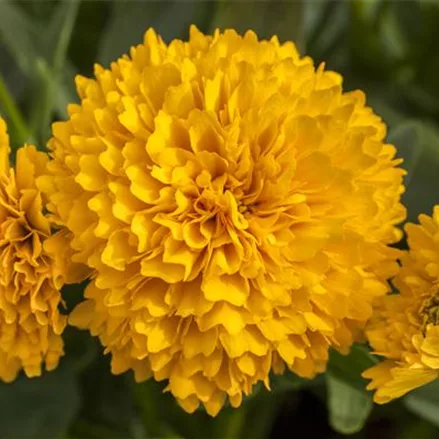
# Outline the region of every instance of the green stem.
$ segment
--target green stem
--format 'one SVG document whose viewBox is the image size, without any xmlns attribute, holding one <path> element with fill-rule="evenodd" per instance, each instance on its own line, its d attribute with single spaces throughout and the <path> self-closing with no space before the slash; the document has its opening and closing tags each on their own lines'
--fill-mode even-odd
<svg viewBox="0 0 439 439">
<path fill-rule="evenodd" d="M 131 383 L 133 396 L 140 413 L 139 414 L 143 423 L 143 431 L 145 437 L 155 437 L 165 439 L 178 439 L 183 437 L 179 433 L 175 432 L 169 424 L 169 419 L 164 419 L 161 411 L 157 403 L 157 389 L 154 390 L 154 382 L 135 383 L 133 380 Z"/>
<path fill-rule="evenodd" d="M 17 141 L 20 145 L 25 143 L 31 141 L 29 130 L 27 126 L 20 110 L 19 109 L 10 93 L 2 75 L 0 73 L 0 103 L 2 108 L 3 108 L 9 119 L 10 127 L 15 134 Z"/>
<path fill-rule="evenodd" d="M 141 419 L 140 419 L 136 414 L 131 417 L 129 424 L 130 433 L 132 434 L 133 439 L 145 439 L 147 436 L 145 429 L 145 427 Z"/>
<path fill-rule="evenodd" d="M 140 411 L 140 413 L 143 423 L 145 429 L 148 436 L 151 436 L 158 431 L 154 429 L 154 425 L 157 421 L 157 414 L 156 407 L 149 394 L 148 389 L 148 383 L 140 383 L 132 382 L 131 386 L 134 398 Z"/>
<path fill-rule="evenodd" d="M 246 413 L 247 411 L 244 403 L 239 409 L 234 409 L 231 413 L 227 420 L 224 430 L 223 438 L 227 439 L 238 439 L 242 438 L 242 433 L 246 418 Z"/>
</svg>

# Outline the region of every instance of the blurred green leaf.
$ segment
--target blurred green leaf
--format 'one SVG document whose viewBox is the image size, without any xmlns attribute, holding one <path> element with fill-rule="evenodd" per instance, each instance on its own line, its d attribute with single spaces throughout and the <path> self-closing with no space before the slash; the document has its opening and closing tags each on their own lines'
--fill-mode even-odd
<svg viewBox="0 0 439 439">
<path fill-rule="evenodd" d="M 380 41 L 385 52 L 391 59 L 404 59 L 407 55 L 408 48 L 404 36 L 405 29 L 401 28 L 397 18 L 391 9 L 386 8 L 386 13 L 383 17 L 380 35 Z"/>
<path fill-rule="evenodd" d="M 3 45 L 0 40 L 0 71 L 11 93 L 14 97 L 17 102 L 18 102 L 25 97 L 27 91 L 26 88 L 26 76 L 17 64 L 14 57 L 10 54 L 5 45 Z"/>
<path fill-rule="evenodd" d="M 367 7 L 368 0 L 354 0 L 349 3 L 350 8 L 349 37 L 349 62 L 351 70 L 350 74 L 355 74 L 364 79 L 385 80 L 391 76 L 394 61 L 393 52 L 387 52 L 388 47 L 383 44 L 383 39 L 381 28 L 381 24 L 386 10 L 384 2 L 380 0 L 376 6 L 372 11 Z"/>
<path fill-rule="evenodd" d="M 248 404 L 244 403 L 240 407 L 236 408 L 229 408 L 225 410 L 228 416 L 223 416 L 223 422 L 220 423 L 216 422 L 216 431 L 218 437 L 223 437 L 229 439 L 239 439 L 242 437 L 249 437 L 243 433 L 243 429 L 246 422 Z M 218 428 L 219 425 L 223 428 Z"/>
<path fill-rule="evenodd" d="M 146 20 L 151 17 L 152 11 L 146 3 L 122 1 L 113 2 L 111 15 L 99 45 L 98 60 L 101 64 L 107 66 L 123 54 L 128 52 L 130 47 L 133 45 L 141 43 L 146 27 Z"/>
<path fill-rule="evenodd" d="M 298 387 L 281 386 L 279 387 L 272 381 L 272 392 L 263 389 L 253 397 L 244 402 L 245 406 L 245 417 L 242 422 L 240 430 L 240 438 L 265 439 L 269 437 L 274 423 L 279 412 L 285 401 L 294 402 L 297 394 Z M 217 435 L 219 438 L 221 435 Z"/>
<path fill-rule="evenodd" d="M 41 44 L 46 59 L 52 59 L 54 68 L 62 68 L 66 61 L 67 49 L 69 45 L 71 35 L 80 4 L 80 0 L 71 0 L 67 1 L 61 1 L 57 3 L 54 9 L 51 13 L 46 29 L 41 38 Z"/>
<path fill-rule="evenodd" d="M 304 2 L 300 0 L 294 0 L 278 2 L 256 1 L 223 1 L 218 3 L 214 18 L 209 31 L 213 31 L 216 28 L 223 30 L 227 28 L 232 28 L 243 34 L 246 30 L 254 30 L 257 34 L 259 38 L 270 38 L 274 35 L 278 36 L 281 42 L 290 40 L 295 42 L 301 50 L 303 49 L 304 37 Z"/>
<path fill-rule="evenodd" d="M 64 437 L 79 408 L 80 398 L 76 377 L 72 369 L 65 364 L 61 364 L 55 371 L 45 373 L 39 378 L 28 379 L 22 376 L 11 384 L 0 384 L 0 428 L 2 438 L 27 439 L 34 439 L 48 438 L 55 439 Z"/>
<path fill-rule="evenodd" d="M 41 21 L 32 19 L 20 2 L 0 1 L 0 33 L 1 41 L 4 45 L 21 70 L 25 73 L 34 91 L 33 103 L 29 105 L 30 99 L 28 94 L 25 100 L 27 106 L 31 107 L 30 134 L 25 133 L 27 129 L 23 123 L 19 124 L 19 119 L 16 115 L 18 111 L 10 115 L 16 134 L 18 144 L 35 140 L 43 144 L 47 138 L 53 110 L 58 109 L 61 115 L 66 115 L 67 102 L 75 101 L 71 86 L 66 86 L 64 78 L 66 74 L 71 82 L 73 78 L 72 67 L 66 57 L 71 34 L 79 2 L 78 0 L 56 3 L 55 9 L 52 4 L 49 10 L 53 10 L 49 20 Z M 11 108 L 5 101 L 4 106 Z"/>
<path fill-rule="evenodd" d="M 382 7 L 382 12 L 380 15 L 380 20 L 379 33 L 383 49 L 385 50 L 386 54 L 392 58 L 402 60 L 407 60 L 411 55 L 412 50 L 416 51 L 421 36 L 422 20 L 421 6 L 419 0 L 406 0 L 402 8 L 399 2 L 391 1 L 381 1 Z"/>
<path fill-rule="evenodd" d="M 255 386 L 251 395 L 244 397 L 241 406 L 237 408 L 233 408 L 230 406 L 223 408 L 218 416 L 213 420 L 211 434 L 214 437 L 232 439 L 244 438 L 259 439 L 265 439 L 270 436 L 270 433 L 273 428 L 273 424 L 278 414 L 280 409 L 285 402 L 295 400 L 299 386 L 291 385 L 291 379 L 287 385 L 281 384 L 279 379 L 282 375 L 277 375 L 270 378 L 271 391 L 267 391 L 262 383 Z"/>
<path fill-rule="evenodd" d="M 31 128 L 38 141 L 44 144 L 50 136 L 50 126 L 56 101 L 55 97 L 60 87 L 63 76 L 63 72 L 67 63 L 67 51 L 69 46 L 74 24 L 77 16 L 80 0 L 70 0 L 66 2 L 60 2 L 52 14 L 48 27 L 47 32 L 42 40 L 43 53 L 46 52 L 46 59 L 38 59 L 37 69 L 41 83 L 38 92 L 35 97 L 37 102 L 35 103 L 31 118 Z"/>
<path fill-rule="evenodd" d="M 329 64 L 331 68 L 336 68 L 343 60 L 347 48 L 347 44 L 341 44 L 346 38 L 348 29 L 347 26 L 349 18 L 349 7 L 348 2 L 337 0 L 323 0 L 319 1 L 305 1 L 305 14 L 307 26 L 305 31 L 306 37 L 306 52 L 310 55 L 318 62 L 325 62 Z"/>
<path fill-rule="evenodd" d="M 142 43 L 144 33 L 149 27 L 153 27 L 166 41 L 175 38 L 187 38 L 190 24 L 199 22 L 200 18 L 204 17 L 208 9 L 214 7 L 214 2 L 192 2 L 170 1 L 164 2 L 119 0 L 113 2 L 111 15 L 99 47 L 98 61 L 106 66 L 128 51 L 131 46 Z"/>
<path fill-rule="evenodd" d="M 415 71 L 415 77 L 410 85 L 405 84 L 404 90 L 408 95 L 409 103 L 415 110 L 419 108 L 421 115 L 432 112 L 437 121 L 439 117 L 439 109 L 437 108 L 439 100 L 439 53 L 437 49 L 439 40 L 439 26 L 437 25 L 439 18 L 439 3 L 435 1 L 420 1 L 421 16 L 420 37 L 416 40 L 412 42 L 412 51 L 410 64 Z M 421 93 L 410 93 L 414 85 Z"/>
<path fill-rule="evenodd" d="M 407 396 L 404 399 L 405 405 L 413 412 L 422 418 L 427 420 L 439 427 L 439 381 L 435 381 L 431 383 L 423 386 L 413 391 Z"/>
<path fill-rule="evenodd" d="M 57 6 L 57 5 L 60 0 L 16 0 L 15 3 L 19 6 L 21 10 L 25 11 L 29 18 L 33 21 L 44 23 L 46 18 L 52 14 L 53 8 Z"/>
<path fill-rule="evenodd" d="M 62 119 L 66 119 L 68 117 L 68 113 L 67 109 L 69 104 L 76 103 L 78 102 L 78 97 L 75 86 L 75 77 L 77 73 L 76 71 L 70 63 L 66 62 L 66 64 L 60 76 L 58 83 L 58 88 L 55 94 L 53 103 L 54 111 L 56 111 L 58 117 Z"/>
<path fill-rule="evenodd" d="M 414 422 L 413 420 L 405 421 L 402 430 L 401 439 L 412 439 L 416 438 L 423 439 L 437 439 L 439 431 L 438 427 L 432 423 L 413 415 L 415 418 Z"/>
<path fill-rule="evenodd" d="M 76 328 L 69 326 L 67 326 L 63 334 L 63 337 L 65 345 L 65 358 L 67 358 L 68 363 L 71 368 L 78 373 L 80 373 L 89 367 L 96 358 L 101 355 L 99 343 L 94 337 L 90 337 L 90 334 L 84 331 L 81 331 Z"/>
<path fill-rule="evenodd" d="M 0 72 L 0 110 L 6 117 L 8 124 L 8 130 L 11 134 L 11 138 L 15 139 L 17 145 L 21 145 L 26 142 L 32 142 L 32 139 L 29 130 L 19 109 L 9 90 Z"/>
<path fill-rule="evenodd" d="M 273 424 L 279 411 L 286 399 L 285 395 L 278 395 L 270 394 L 270 396 L 260 400 L 247 403 L 252 406 L 248 408 L 246 419 L 241 428 L 241 433 L 240 437 L 243 439 L 247 438 L 256 439 L 265 439 L 270 436 L 270 432 L 273 427 Z"/>
<path fill-rule="evenodd" d="M 82 393 L 87 396 L 83 403 L 81 413 L 72 427 L 71 433 L 80 436 L 84 439 L 105 437 L 107 439 L 113 438 L 138 437 L 139 428 L 142 432 L 141 437 L 146 437 L 142 422 L 136 409 L 131 387 L 131 376 L 126 374 L 117 376 L 110 374 L 109 358 L 102 355 L 102 349 L 98 349 L 98 354 L 95 360 L 87 368 L 82 370 L 80 384 Z M 83 337 L 77 337 L 72 350 L 72 343 L 68 344 L 73 354 L 81 345 L 81 339 L 85 349 L 86 345 Z M 79 368 L 81 358 L 77 355 L 72 367 Z M 112 431 L 111 435 L 107 433 L 102 436 L 104 430 Z M 85 331 L 82 335 L 90 337 Z M 87 361 L 87 355 L 81 359 Z M 94 340 L 96 346 L 100 342 Z"/>
<path fill-rule="evenodd" d="M 101 438 L 110 439 L 121 439 L 122 437 L 119 432 L 114 430 L 111 426 L 107 425 L 99 424 L 86 420 L 80 419 L 75 422 L 72 433 L 70 433 L 66 439 L 103 439 Z M 146 437 L 140 436 L 141 439 L 145 439 Z"/>
<path fill-rule="evenodd" d="M 270 383 L 271 391 L 277 393 L 279 392 L 296 390 L 305 385 L 311 383 L 311 381 L 301 378 L 297 375 L 288 370 L 286 370 L 283 374 L 279 375 L 273 374 L 270 377 Z M 263 392 L 267 390 L 262 389 Z"/>
<path fill-rule="evenodd" d="M 93 74 L 94 64 L 99 61 L 98 54 L 98 49 L 105 32 L 110 19 L 110 15 L 116 1 L 89 0 L 82 1 L 78 12 L 77 23 L 73 31 L 71 43 L 69 49 L 69 58 L 72 64 L 79 73 L 86 76 L 90 76 Z M 129 32 L 129 28 L 125 31 Z"/>
<path fill-rule="evenodd" d="M 34 43 L 38 30 L 21 9 L 17 5 L 9 1 L 0 1 L 0 43 L 4 45 L 11 57 L 24 72 L 29 73 L 32 71 L 33 60 L 36 56 L 36 52 Z M 20 110 L 14 98 L 10 92 L 2 71 L 0 74 L 0 108 L 8 118 L 9 128 L 14 144 L 21 144 L 32 140 L 30 134 Z"/>
<path fill-rule="evenodd" d="M 389 133 L 388 141 L 396 146 L 398 152 L 398 156 L 404 159 L 403 167 L 409 172 L 405 180 L 406 191 L 402 199 L 408 210 L 408 221 L 416 221 L 420 213 L 431 213 L 433 205 L 439 202 L 439 196 L 436 189 L 439 185 L 439 132 L 435 126 L 420 121 L 410 120 L 402 123 Z"/>
<path fill-rule="evenodd" d="M 199 410 L 191 415 L 185 412 L 178 405 L 175 400 L 169 393 L 165 394 L 163 383 L 158 383 L 152 379 L 145 382 L 139 383 L 132 382 L 132 389 L 139 407 L 144 426 L 148 437 L 163 437 L 167 438 L 192 437 L 195 435 L 204 436 L 203 431 L 207 433 L 210 429 L 203 430 L 206 420 L 209 426 L 213 423 L 213 419 L 208 416 L 204 411 Z M 160 415 L 166 412 L 166 417 Z M 194 425 L 198 426 L 194 432 Z"/>
<path fill-rule="evenodd" d="M 432 89 L 423 85 L 419 84 L 410 83 L 405 85 L 404 92 L 404 97 L 408 100 L 412 107 L 417 108 L 424 112 L 434 114 L 439 114 L 439 92 L 432 93 Z M 431 66 L 433 71 L 439 72 L 439 56 L 436 60 L 436 66 Z"/>
<path fill-rule="evenodd" d="M 417 45 L 421 34 L 422 24 L 422 19 L 421 2 L 418 0 L 405 0 L 403 8 L 400 3 L 395 1 L 387 3 L 391 6 L 392 12 L 395 16 L 400 29 L 400 36 L 404 41 L 407 47 L 413 46 Z M 383 28 L 387 27 L 384 23 Z"/>
<path fill-rule="evenodd" d="M 327 370 L 332 376 L 359 390 L 364 390 L 366 386 L 367 382 L 361 375 L 364 371 L 377 363 L 377 359 L 370 354 L 364 346 L 357 345 L 353 345 L 349 354 L 345 356 L 334 350 L 331 351 Z"/>
<path fill-rule="evenodd" d="M 270 374 L 270 392 L 261 381 L 254 386 L 250 395 L 243 395 L 242 403 L 240 407 L 233 409 L 227 401 L 217 418 L 211 421 L 214 432 L 214 437 L 237 438 L 241 438 L 264 439 L 268 437 L 273 427 L 273 423 L 280 409 L 286 400 L 291 401 L 295 400 L 298 390 L 304 386 L 316 384 L 321 382 L 318 376 L 315 380 L 307 380 L 299 377 L 287 369 L 283 374 L 279 375 L 274 374 Z M 212 430 L 206 429 L 206 433 Z"/>
<path fill-rule="evenodd" d="M 401 123 L 405 119 L 405 115 L 399 111 L 397 105 L 392 105 L 392 96 L 382 87 L 377 87 L 367 94 L 367 105 L 374 109 L 372 110 L 381 117 L 388 127 L 390 129 L 392 129 Z"/>
<path fill-rule="evenodd" d="M 5 0 L 0 1 L 0 42 L 6 46 L 9 52 L 15 59 L 20 68 L 26 73 L 31 74 L 34 67 L 34 61 L 37 56 L 36 41 L 38 41 L 39 33 L 43 31 L 38 28 L 37 24 L 29 19 L 25 12 L 19 6 L 16 2 Z"/>
<path fill-rule="evenodd" d="M 328 373 L 327 376 L 329 420 L 332 427 L 338 432 L 345 434 L 352 434 L 360 431 L 366 422 L 373 406 L 371 396 L 364 391 L 360 391 L 344 381 Z"/>
<path fill-rule="evenodd" d="M 334 5 L 334 2 L 330 2 L 326 0 L 323 0 L 319 2 L 314 1 L 310 2 L 305 2 L 304 7 L 304 35 L 306 43 L 306 49 L 308 50 L 311 45 L 313 44 L 315 39 L 317 38 L 321 28 L 328 15 L 328 8 L 331 9 L 331 4 Z"/>
</svg>

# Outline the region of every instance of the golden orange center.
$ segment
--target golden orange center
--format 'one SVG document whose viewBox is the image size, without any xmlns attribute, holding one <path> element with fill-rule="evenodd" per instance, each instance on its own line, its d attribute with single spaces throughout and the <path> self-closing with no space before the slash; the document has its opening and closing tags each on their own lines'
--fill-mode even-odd
<svg viewBox="0 0 439 439">
<path fill-rule="evenodd" d="M 435 293 L 428 298 L 424 300 L 421 306 L 420 311 L 420 315 L 422 323 L 422 329 L 424 333 L 428 324 L 439 325 L 439 289 L 435 287 Z"/>
</svg>

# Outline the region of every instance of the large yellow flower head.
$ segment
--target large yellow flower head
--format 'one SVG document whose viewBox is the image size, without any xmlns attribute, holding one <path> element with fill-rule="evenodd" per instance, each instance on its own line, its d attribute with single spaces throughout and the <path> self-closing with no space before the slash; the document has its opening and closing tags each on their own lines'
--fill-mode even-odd
<svg viewBox="0 0 439 439">
<path fill-rule="evenodd" d="M 201 401 L 209 413 L 216 414 L 227 396 L 235 407 L 259 380 L 269 386 L 269 371 L 282 372 L 285 366 L 302 376 L 311 377 L 325 369 L 330 345 L 345 352 L 370 315 L 372 300 L 388 291 L 387 279 L 395 272 L 397 251 L 386 246 L 401 237 L 395 226 L 406 216 L 400 201 L 403 171 L 397 165 L 394 146 L 383 143 L 386 127 L 365 103 L 363 92 L 342 93 L 342 76 L 319 67 L 316 71 L 310 58 L 300 58 L 293 43 L 279 44 L 277 38 L 260 42 L 252 31 L 242 36 L 231 30 L 206 37 L 192 26 L 189 42 L 174 40 L 168 46 L 150 29 L 142 43 L 112 65 L 110 71 L 96 65 L 94 79 L 76 78 L 81 104 L 69 106 L 70 120 L 53 125 L 52 156 L 48 176 L 40 180 L 58 222 L 73 232 L 74 260 L 89 265 L 92 280 L 85 292 L 86 300 L 73 311 L 71 322 L 96 334 L 112 355 L 112 369 L 115 374 L 132 368 L 139 381 L 152 375 L 158 380 L 169 379 L 168 388 L 187 411 L 194 411 Z"/>
<path fill-rule="evenodd" d="M 368 339 L 378 355 L 383 356 L 387 359 L 362 374 L 372 380 L 367 389 L 376 390 L 374 398 L 377 403 L 385 403 L 439 377 L 439 206 L 436 206 L 432 217 L 420 215 L 420 225 L 408 224 L 406 228 L 410 250 L 402 259 L 402 267 L 395 280 L 395 285 L 400 293 L 383 298 L 367 330 Z"/>
<path fill-rule="evenodd" d="M 16 156 L 15 170 L 9 166 L 9 140 L 7 135 L 5 122 L 0 117 L 0 379 L 8 382 L 13 380 L 22 368 L 28 377 L 40 375 L 43 362 L 47 370 L 55 369 L 63 352 L 63 345 L 61 334 L 66 324 L 66 317 L 60 314 L 58 307 L 61 302 L 60 288 L 63 284 L 63 256 L 59 254 L 63 246 L 63 234 L 52 236 L 49 220 L 42 213 L 43 203 L 40 191 L 36 188 L 35 179 L 43 170 L 48 159 L 47 155 L 37 151 L 34 146 L 26 146 L 19 149 Z"/>
</svg>

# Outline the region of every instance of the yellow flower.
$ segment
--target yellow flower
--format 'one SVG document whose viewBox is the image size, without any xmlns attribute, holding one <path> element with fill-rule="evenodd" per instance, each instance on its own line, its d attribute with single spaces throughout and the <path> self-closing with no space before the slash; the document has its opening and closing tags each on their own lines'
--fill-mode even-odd
<svg viewBox="0 0 439 439">
<path fill-rule="evenodd" d="M 368 327 L 367 334 L 370 343 L 377 354 L 386 358 L 383 362 L 364 372 L 363 376 L 372 380 L 368 387 L 369 390 L 377 389 L 374 398 L 377 403 L 385 403 L 437 378 L 439 374 L 439 206 L 435 206 L 433 216 L 419 215 L 420 225 L 408 224 L 406 228 L 410 250 L 402 258 L 402 267 L 394 282 L 400 293 L 383 298 L 377 309 L 376 314 Z"/>
<path fill-rule="evenodd" d="M 405 211 L 399 202 L 403 175 L 393 146 L 383 143 L 386 127 L 365 103 L 363 92 L 342 93 L 342 76 L 319 67 L 316 71 L 310 58 L 300 58 L 292 42 L 280 45 L 277 38 L 260 42 L 251 30 L 242 37 L 232 30 L 206 37 L 192 26 L 189 43 L 176 40 L 167 45 L 150 29 L 142 43 L 112 65 L 110 71 L 96 65 L 94 79 L 76 78 L 81 104 L 69 106 L 70 120 L 53 125 L 52 154 L 48 175 L 40 180 L 58 222 L 71 230 L 75 261 L 89 264 L 93 279 L 85 291 L 86 300 L 72 313 L 70 322 L 97 335 L 112 357 L 112 371 L 117 374 L 133 368 L 137 381 L 153 375 L 156 380 L 169 380 L 167 388 L 187 411 L 192 412 L 202 403 L 211 415 L 216 415 L 227 397 L 236 408 L 259 380 L 269 386 L 269 372 L 281 373 L 286 366 L 304 378 L 325 370 L 330 345 L 345 353 L 371 313 L 373 299 L 388 292 L 387 279 L 395 273 L 397 252 L 386 245 L 401 238 L 395 225 L 404 219 Z"/>
<path fill-rule="evenodd" d="M 66 317 L 60 314 L 58 308 L 61 303 L 60 289 L 63 284 L 66 253 L 62 255 L 63 249 L 69 249 L 65 231 L 52 237 L 49 220 L 42 214 L 43 202 L 41 194 L 35 184 L 35 176 L 40 175 L 48 159 L 47 155 L 37 151 L 34 146 L 24 146 L 17 151 L 15 171 L 9 164 L 9 141 L 4 120 L 0 118 L 0 361 L 0 379 L 8 382 L 14 380 L 21 368 L 30 377 L 40 375 L 43 362 L 47 370 L 52 370 L 56 367 L 63 352 L 63 343 L 61 335 L 66 324 Z"/>
</svg>

